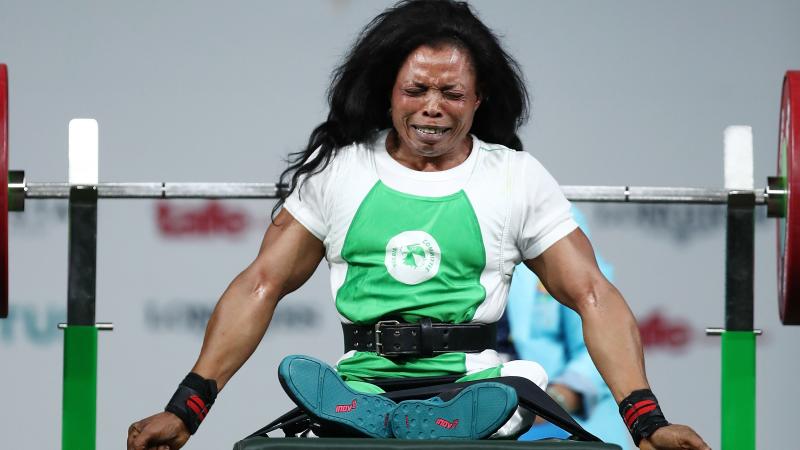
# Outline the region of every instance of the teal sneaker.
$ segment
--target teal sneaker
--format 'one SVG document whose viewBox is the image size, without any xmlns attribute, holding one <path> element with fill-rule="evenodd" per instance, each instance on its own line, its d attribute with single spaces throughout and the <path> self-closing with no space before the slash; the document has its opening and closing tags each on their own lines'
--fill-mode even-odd
<svg viewBox="0 0 800 450">
<path fill-rule="evenodd" d="M 437 397 L 429 400 L 412 400 L 400 402 L 392 413 L 391 422 L 394 436 L 400 439 L 464 439 L 473 440 L 482 439 L 489 436 L 499 429 L 514 413 L 518 404 L 517 392 L 507 385 L 493 382 L 485 382 L 471 385 L 465 388 L 450 400 L 445 401 Z"/>
<path fill-rule="evenodd" d="M 397 403 L 380 395 L 360 393 L 352 389 L 344 382 L 333 368 L 325 363 L 312 357 L 300 355 L 289 355 L 279 365 L 278 373 L 280 382 L 285 391 L 294 402 L 322 424 L 356 434 L 370 436 L 376 438 L 391 438 L 392 434 L 389 418 Z"/>
</svg>

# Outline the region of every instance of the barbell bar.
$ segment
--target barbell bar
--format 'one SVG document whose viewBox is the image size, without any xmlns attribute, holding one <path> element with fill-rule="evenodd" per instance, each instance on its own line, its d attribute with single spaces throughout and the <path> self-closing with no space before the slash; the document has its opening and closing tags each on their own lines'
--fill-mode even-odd
<svg viewBox="0 0 800 450">
<path fill-rule="evenodd" d="M 277 199 L 280 195 L 279 185 L 274 183 L 215 182 L 129 182 L 125 183 L 97 183 L 98 198 L 115 199 Z M 579 202 L 666 203 L 693 204 L 725 204 L 732 189 L 695 188 L 685 187 L 562 185 L 561 189 L 569 200 Z M 70 184 L 54 182 L 25 182 L 23 171 L 11 171 L 9 175 L 9 211 L 24 211 L 24 201 L 28 199 L 69 199 Z M 775 186 L 753 191 L 758 205 L 780 204 L 785 196 L 785 190 Z"/>
<path fill-rule="evenodd" d="M 792 113 L 800 108 L 800 71 L 790 71 L 785 74 L 781 105 L 777 176 L 768 178 L 766 187 L 761 189 L 748 189 L 638 186 L 560 186 L 568 200 L 579 202 L 697 204 L 708 205 L 727 204 L 732 194 L 752 193 L 756 205 L 767 205 L 767 216 L 777 218 L 779 313 L 784 324 L 800 324 L 800 217 L 800 196 L 793 196 L 792 192 L 800 187 L 800 179 L 795 173 L 800 174 L 800 117 Z M 23 211 L 25 201 L 31 199 L 69 199 L 72 184 L 64 182 L 27 182 L 23 171 L 8 171 L 8 84 L 7 67 L 0 63 L 0 253 L 0 280 L 3 284 L 0 288 L 0 317 L 8 317 L 8 211 Z M 283 186 L 273 183 L 207 182 L 103 182 L 86 187 L 96 190 L 97 198 L 108 199 L 275 199 L 281 196 Z"/>
</svg>

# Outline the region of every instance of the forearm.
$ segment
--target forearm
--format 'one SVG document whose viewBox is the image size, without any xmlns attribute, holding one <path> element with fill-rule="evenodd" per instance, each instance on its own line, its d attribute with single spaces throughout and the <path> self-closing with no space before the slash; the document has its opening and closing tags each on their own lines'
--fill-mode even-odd
<svg viewBox="0 0 800 450">
<path fill-rule="evenodd" d="M 583 324 L 584 339 L 588 350 L 598 370 L 609 387 L 616 401 L 619 402 L 634 390 L 648 388 L 644 365 L 644 359 L 638 326 L 632 313 L 618 290 L 606 282 L 599 285 L 581 304 L 579 311 Z"/>
<path fill-rule="evenodd" d="M 234 279 L 224 293 L 214 309 L 207 326 L 201 352 L 197 361 L 192 370 L 205 378 L 216 380 L 217 385 L 220 390 L 253 353 L 266 332 L 280 295 L 252 269 L 247 269 Z"/>
<path fill-rule="evenodd" d="M 553 245 L 536 258 L 525 262 L 539 277 L 552 296 L 581 315 L 584 339 L 588 352 L 611 391 L 618 404 L 635 391 L 649 388 L 645 374 L 643 353 L 638 328 L 634 317 L 618 290 L 606 279 L 598 269 L 591 245 L 580 230 L 576 230 Z M 667 422 L 657 409 L 641 408 L 634 418 L 647 414 L 647 420 L 626 423 L 635 439 L 641 438 L 642 448 L 675 449 L 681 448 L 711 450 L 691 428 L 678 425 L 664 426 Z M 647 391 L 641 391 L 650 402 L 657 402 Z"/>
</svg>

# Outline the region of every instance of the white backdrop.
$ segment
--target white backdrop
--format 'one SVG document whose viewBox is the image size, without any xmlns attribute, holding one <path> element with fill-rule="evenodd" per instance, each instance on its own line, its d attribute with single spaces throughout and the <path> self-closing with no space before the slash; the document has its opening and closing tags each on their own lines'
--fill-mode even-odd
<svg viewBox="0 0 800 450">
<path fill-rule="evenodd" d="M 324 94 L 330 72 L 360 28 L 389 2 L 346 0 L 282 2 L 246 1 L 224 4 L 210 1 L 136 2 L 0 0 L 0 61 L 9 64 L 11 87 L 11 169 L 25 169 L 30 181 L 64 181 L 67 173 L 67 122 L 74 117 L 95 117 L 100 123 L 100 176 L 103 181 L 274 181 L 283 167 L 282 157 L 301 147 L 311 129 L 325 116 Z M 757 185 L 763 185 L 776 166 L 777 121 L 782 75 L 788 68 L 800 68 L 800 3 L 793 1 L 673 1 L 557 2 L 484 0 L 473 5 L 523 65 L 533 97 L 533 120 L 521 131 L 526 147 L 564 184 L 682 185 L 716 187 L 722 184 L 722 131 L 727 124 L 752 124 L 755 135 Z M 129 423 L 161 409 L 196 358 L 207 314 L 229 281 L 254 257 L 273 203 L 265 201 L 204 202 L 101 201 L 99 213 L 97 319 L 116 323 L 116 330 L 99 337 L 98 449 L 121 448 Z M 724 325 L 724 209 L 686 206 L 585 205 L 598 251 L 615 265 L 618 284 L 642 322 L 650 379 L 670 420 L 693 425 L 714 448 L 719 448 L 720 347 L 718 339 L 703 336 L 704 327 Z M 66 202 L 32 200 L 11 222 L 11 317 L 0 323 L 0 448 L 58 448 L 60 444 L 62 337 L 54 325 L 66 317 Z M 273 326 L 257 352 L 225 390 L 188 449 L 223 449 L 291 407 L 275 378 L 278 360 L 287 353 L 309 353 L 333 362 L 341 350 L 341 338 L 327 286 L 327 269 L 323 266 L 306 286 L 282 302 Z M 800 398 L 796 385 L 798 329 L 779 325 L 776 306 L 774 223 L 761 218 L 757 225 L 756 326 L 765 332 L 758 345 L 758 449 L 794 448 L 795 404 Z"/>
</svg>

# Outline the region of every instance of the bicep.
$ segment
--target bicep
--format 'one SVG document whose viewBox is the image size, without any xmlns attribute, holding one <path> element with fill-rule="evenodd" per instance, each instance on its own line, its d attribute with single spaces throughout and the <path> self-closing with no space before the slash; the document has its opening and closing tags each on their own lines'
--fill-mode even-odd
<svg viewBox="0 0 800 450">
<path fill-rule="evenodd" d="M 309 279 L 318 266 L 325 252 L 323 243 L 311 233 L 287 211 L 282 209 L 266 231 L 257 257 L 248 269 L 277 290 L 280 298 L 298 288 Z"/>
<path fill-rule="evenodd" d="M 581 302 L 588 298 L 597 297 L 593 295 L 599 286 L 604 286 L 609 284 L 599 269 L 595 257 L 591 244 L 581 229 L 576 229 L 552 245 L 537 257 L 524 262 L 539 278 L 549 293 L 562 303 L 574 310 L 580 311 Z"/>
</svg>

